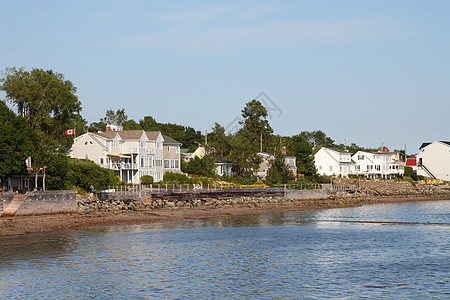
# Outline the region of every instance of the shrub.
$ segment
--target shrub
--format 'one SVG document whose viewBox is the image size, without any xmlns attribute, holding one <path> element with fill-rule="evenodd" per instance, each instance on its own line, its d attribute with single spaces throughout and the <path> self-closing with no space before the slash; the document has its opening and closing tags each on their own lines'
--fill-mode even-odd
<svg viewBox="0 0 450 300">
<path fill-rule="evenodd" d="M 188 183 L 189 179 L 185 174 L 179 173 L 170 172 L 166 172 L 163 176 L 163 181 L 166 182 L 181 184 L 183 184 Z"/>
<path fill-rule="evenodd" d="M 116 186 L 116 179 L 114 175 L 114 171 L 109 169 L 103 168 L 98 165 L 94 162 L 86 159 L 81 159 L 69 158 L 68 161 L 67 184 L 79 187 L 87 191 L 90 191 L 92 186 L 97 190 L 105 189 L 111 186 Z"/>
<path fill-rule="evenodd" d="M 154 178 L 152 176 L 148 175 L 143 175 L 140 179 L 142 184 L 148 185 L 153 184 L 154 180 Z"/>
</svg>

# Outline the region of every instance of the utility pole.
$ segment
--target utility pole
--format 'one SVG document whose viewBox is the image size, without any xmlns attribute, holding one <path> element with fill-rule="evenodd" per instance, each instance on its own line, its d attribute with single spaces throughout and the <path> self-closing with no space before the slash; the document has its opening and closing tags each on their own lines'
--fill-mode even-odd
<svg viewBox="0 0 450 300">
<path fill-rule="evenodd" d="M 406 164 L 407 157 L 407 153 L 406 150 L 407 152 L 406 144 L 404 144 L 405 158 L 405 166 Z"/>
<path fill-rule="evenodd" d="M 262 133 L 261 131 L 260 140 L 260 151 L 262 154 L 262 148 L 263 150 L 262 143 Z"/>
</svg>

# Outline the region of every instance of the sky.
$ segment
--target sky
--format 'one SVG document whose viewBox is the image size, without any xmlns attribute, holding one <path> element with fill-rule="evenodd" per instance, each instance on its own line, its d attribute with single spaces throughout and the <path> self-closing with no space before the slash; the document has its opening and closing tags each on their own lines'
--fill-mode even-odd
<svg viewBox="0 0 450 300">
<path fill-rule="evenodd" d="M 124 109 L 129 118 L 137 121 L 151 115 L 159 122 L 170 122 L 210 131 L 216 121 L 230 132 L 236 130 L 245 104 L 253 99 L 260 100 L 269 112 L 269 121 L 276 134 L 291 136 L 304 131 L 322 130 L 338 144 L 351 143 L 370 148 L 384 145 L 391 150 L 407 148 L 408 154 L 416 153 L 422 143 L 450 139 L 450 0 L 419 1 L 413 0 L 342 1 L 263 1 L 113 1 L 46 1 L 0 0 L 0 70 L 11 67 L 51 69 L 62 74 L 77 87 L 77 95 L 82 103 L 82 116 L 90 123 L 99 121 L 109 109 Z"/>
</svg>

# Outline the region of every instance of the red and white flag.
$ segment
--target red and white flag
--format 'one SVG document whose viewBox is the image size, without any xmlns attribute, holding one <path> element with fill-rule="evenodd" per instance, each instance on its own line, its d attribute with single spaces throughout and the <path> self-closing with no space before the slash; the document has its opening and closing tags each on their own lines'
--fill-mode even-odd
<svg viewBox="0 0 450 300">
<path fill-rule="evenodd" d="M 74 135 L 75 133 L 75 129 L 70 129 L 65 131 L 65 135 Z"/>
</svg>

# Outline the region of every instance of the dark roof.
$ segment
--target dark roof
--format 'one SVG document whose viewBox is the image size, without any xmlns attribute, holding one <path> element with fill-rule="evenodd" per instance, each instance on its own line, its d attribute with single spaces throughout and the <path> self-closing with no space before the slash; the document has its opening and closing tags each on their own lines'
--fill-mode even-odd
<svg viewBox="0 0 450 300">
<path fill-rule="evenodd" d="M 164 140 L 164 144 L 177 144 L 181 145 L 181 143 L 166 135 L 163 135 Z"/>
<path fill-rule="evenodd" d="M 420 149 L 421 149 L 431 144 L 431 142 L 426 142 L 422 144 L 419 148 Z"/>
<path fill-rule="evenodd" d="M 215 159 L 215 163 L 220 163 L 224 164 L 227 163 L 231 163 L 233 162 L 229 160 L 225 157 L 214 157 Z"/>
<path fill-rule="evenodd" d="M 426 142 L 424 143 L 419 147 L 419 151 L 420 150 L 426 147 L 431 144 L 433 143 L 430 142 Z M 450 146 L 450 142 L 448 141 L 444 141 L 438 140 L 438 142 L 440 142 Z"/>
</svg>

